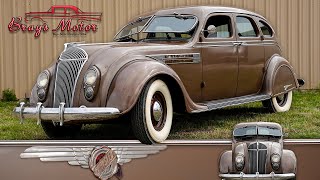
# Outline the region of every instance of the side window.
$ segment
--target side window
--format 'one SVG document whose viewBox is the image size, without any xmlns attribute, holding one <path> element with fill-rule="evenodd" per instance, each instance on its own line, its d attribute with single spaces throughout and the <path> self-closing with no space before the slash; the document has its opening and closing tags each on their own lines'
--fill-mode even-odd
<svg viewBox="0 0 320 180">
<path fill-rule="evenodd" d="M 207 22 L 205 26 L 204 37 L 207 38 L 228 38 L 232 36 L 232 32 L 231 19 L 229 16 L 221 15 L 215 15 L 217 16 L 213 16 L 208 19 Z"/>
<path fill-rule="evenodd" d="M 258 35 L 257 29 L 255 28 L 254 21 L 251 19 L 247 17 L 241 16 L 237 16 L 236 19 L 236 25 L 239 37 L 257 37 Z"/>
<path fill-rule="evenodd" d="M 67 8 L 66 11 L 66 13 L 71 14 L 76 14 L 76 13 L 73 9 L 69 8 Z"/>
<path fill-rule="evenodd" d="M 54 13 L 59 14 L 65 14 L 65 8 L 54 8 Z"/>
<path fill-rule="evenodd" d="M 268 37 L 272 37 L 273 33 L 271 27 L 266 23 L 260 20 L 259 22 L 259 26 L 264 36 Z"/>
</svg>

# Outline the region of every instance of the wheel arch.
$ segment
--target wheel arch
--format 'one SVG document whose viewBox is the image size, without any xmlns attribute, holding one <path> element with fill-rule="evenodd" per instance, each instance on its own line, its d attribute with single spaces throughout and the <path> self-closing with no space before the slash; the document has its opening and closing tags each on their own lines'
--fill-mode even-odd
<svg viewBox="0 0 320 180">
<path fill-rule="evenodd" d="M 113 80 L 109 89 L 107 101 L 107 107 L 115 107 L 119 109 L 122 114 L 129 112 L 137 102 L 138 98 L 146 84 L 151 80 L 155 78 L 158 78 L 164 81 L 168 87 L 172 98 L 174 111 L 176 112 L 191 111 L 199 108 L 199 106 L 194 103 L 189 96 L 181 81 L 179 77 L 171 68 L 164 64 L 156 61 L 150 60 L 138 60 L 130 63 L 121 68 Z"/>
<path fill-rule="evenodd" d="M 268 61 L 266 65 L 264 79 L 262 89 L 261 91 L 262 93 L 271 95 L 272 97 L 280 95 L 286 93 L 295 89 L 299 88 L 299 84 L 295 74 L 293 68 L 286 59 L 277 54 L 274 54 Z"/>
</svg>

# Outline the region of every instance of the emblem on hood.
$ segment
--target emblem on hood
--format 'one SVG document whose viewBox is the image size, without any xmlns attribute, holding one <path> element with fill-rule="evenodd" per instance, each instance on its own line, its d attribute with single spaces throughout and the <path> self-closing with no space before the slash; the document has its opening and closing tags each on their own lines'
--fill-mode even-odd
<svg viewBox="0 0 320 180">
<path fill-rule="evenodd" d="M 201 59 L 200 57 L 200 53 L 187 53 L 183 54 L 160 54 L 152 55 L 148 55 L 146 56 L 156 60 L 160 61 L 166 64 L 179 64 L 184 63 L 182 64 L 195 63 L 200 63 Z"/>
<path fill-rule="evenodd" d="M 123 145 L 119 146 L 55 146 L 35 146 L 28 148 L 19 156 L 23 159 L 28 158 L 38 158 L 44 162 L 68 162 L 69 165 L 76 166 L 80 166 L 86 169 L 90 169 L 96 177 L 102 180 L 106 180 L 114 176 L 115 176 L 120 180 L 122 176 L 121 165 L 129 162 L 133 159 L 144 158 L 151 154 L 155 154 L 162 150 L 166 149 L 166 145 L 133 145 L 127 146 Z"/>
</svg>

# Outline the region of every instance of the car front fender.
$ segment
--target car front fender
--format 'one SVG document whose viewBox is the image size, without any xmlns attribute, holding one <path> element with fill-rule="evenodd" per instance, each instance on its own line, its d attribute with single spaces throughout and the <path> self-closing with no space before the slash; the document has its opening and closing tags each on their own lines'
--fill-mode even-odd
<svg viewBox="0 0 320 180">
<path fill-rule="evenodd" d="M 219 162 L 219 170 L 220 174 L 224 174 L 231 173 L 232 171 L 232 151 L 230 150 L 228 151 L 226 151 L 221 154 Z"/>
<path fill-rule="evenodd" d="M 147 60 L 138 60 L 132 61 L 122 67 L 118 72 L 112 81 L 111 85 L 108 92 L 107 107 L 115 107 L 119 109 L 122 114 L 126 113 L 132 109 L 139 97 L 141 92 L 145 86 L 151 79 L 156 77 L 162 79 L 167 85 L 173 98 L 174 110 L 176 111 L 175 105 L 177 100 L 180 101 L 177 103 L 181 106 L 186 105 L 182 108 L 190 112 L 196 109 L 207 108 L 198 105 L 193 102 L 189 96 L 178 75 L 168 66 L 160 62 L 153 60 Z M 182 97 L 178 97 L 182 95 Z"/>
<path fill-rule="evenodd" d="M 283 152 L 281 160 L 281 164 L 282 172 L 285 173 L 292 173 L 296 174 L 297 162 L 297 160 L 294 152 L 290 150 L 283 150 Z"/>
</svg>

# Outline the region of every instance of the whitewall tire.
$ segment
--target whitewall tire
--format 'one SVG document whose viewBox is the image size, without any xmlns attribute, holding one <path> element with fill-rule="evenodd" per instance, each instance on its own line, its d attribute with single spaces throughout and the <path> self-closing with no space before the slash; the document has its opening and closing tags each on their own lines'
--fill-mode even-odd
<svg viewBox="0 0 320 180">
<path fill-rule="evenodd" d="M 159 79 L 156 79 L 149 82 L 141 93 L 139 99 L 134 107 L 131 112 L 131 119 L 133 131 L 135 135 L 142 143 L 147 144 L 158 143 L 162 142 L 167 139 L 171 129 L 172 123 L 173 113 L 173 109 L 171 95 L 166 83 Z"/>
<path fill-rule="evenodd" d="M 273 112 L 284 112 L 288 111 L 291 107 L 293 97 L 292 94 L 293 94 L 292 91 L 290 91 L 286 93 L 272 98 L 263 102 L 263 105 L 268 108 Z"/>
</svg>

